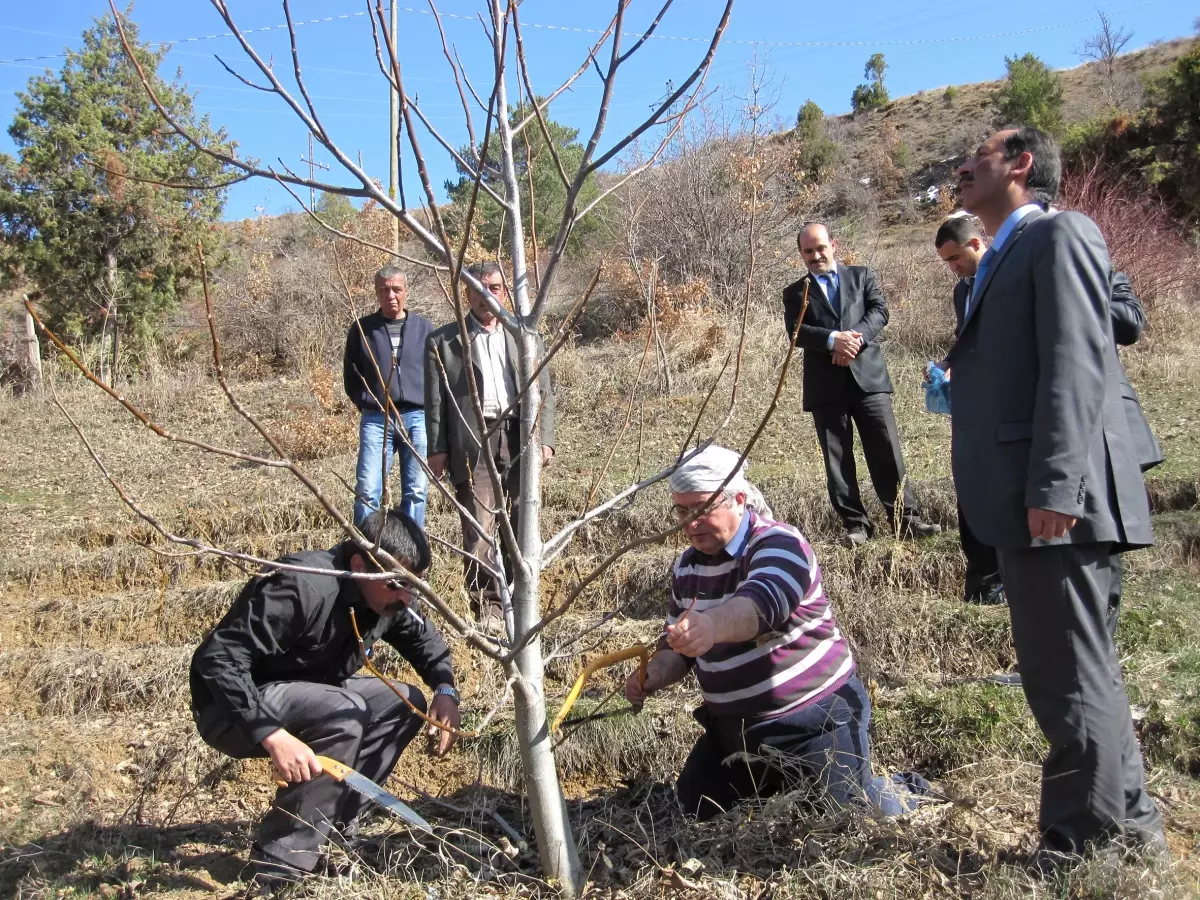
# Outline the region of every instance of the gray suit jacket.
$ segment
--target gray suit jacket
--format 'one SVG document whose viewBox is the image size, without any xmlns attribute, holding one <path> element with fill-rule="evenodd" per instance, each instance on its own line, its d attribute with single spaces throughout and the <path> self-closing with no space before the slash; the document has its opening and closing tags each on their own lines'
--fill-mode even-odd
<svg viewBox="0 0 1200 900">
<path fill-rule="evenodd" d="M 1065 543 L 1112 542 L 1128 548 L 1153 544 L 1147 497 L 1122 400 L 1110 317 L 1111 265 L 1102 235 L 1091 220 L 1072 211 L 1028 215 L 1016 228 L 987 271 L 970 306 L 949 359 L 953 372 L 954 399 L 952 464 L 960 505 L 972 531 L 986 544 L 1005 550 Z M 1077 517 L 1079 523 L 1062 538 L 1050 542 L 1030 540 L 1026 509 L 1043 508 Z"/>
<path fill-rule="evenodd" d="M 809 274 L 785 288 L 783 295 L 786 329 L 790 340 L 795 331 L 803 302 L 804 288 L 808 284 L 808 306 L 799 329 L 797 346 L 804 349 L 802 406 L 805 411 L 840 400 L 851 377 L 864 393 L 892 393 L 893 389 L 878 338 L 888 320 L 887 305 L 871 268 L 838 264 L 840 314 L 835 312 L 819 283 Z M 863 347 L 849 366 L 836 366 L 826 342 L 833 331 L 852 330 L 862 334 Z"/>
<path fill-rule="evenodd" d="M 465 482 L 478 461 L 480 442 L 480 431 L 469 391 L 469 383 L 464 362 L 471 354 L 463 352 L 457 322 L 452 322 L 430 333 L 426 345 L 425 368 L 425 402 L 428 454 L 449 453 L 449 476 L 455 485 Z M 548 367 L 544 367 L 538 377 L 542 403 L 540 419 L 541 444 L 553 447 L 555 443 L 555 404 Z M 510 363 L 513 367 L 513 379 L 519 391 L 522 386 L 522 381 L 515 367 L 518 356 L 517 342 L 506 329 L 505 335 Z M 481 383 L 482 374 L 478 364 L 472 361 L 477 386 Z M 546 351 L 540 339 L 536 338 L 540 356 Z"/>
</svg>

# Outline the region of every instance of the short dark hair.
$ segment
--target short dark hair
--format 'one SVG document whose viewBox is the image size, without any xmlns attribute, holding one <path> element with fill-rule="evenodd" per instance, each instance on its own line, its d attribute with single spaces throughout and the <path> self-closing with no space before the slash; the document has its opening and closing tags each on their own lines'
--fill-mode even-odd
<svg viewBox="0 0 1200 900">
<path fill-rule="evenodd" d="M 469 274 L 477 279 L 481 280 L 485 277 L 497 274 L 503 275 L 502 267 L 496 261 L 486 260 L 470 264 L 466 269 Z"/>
<path fill-rule="evenodd" d="M 962 247 L 973 238 L 983 239 L 983 229 L 977 218 L 967 215 L 952 217 L 942 223 L 935 234 L 935 248 L 939 249 L 948 242 L 953 242 Z"/>
<path fill-rule="evenodd" d="M 1024 152 L 1029 152 L 1034 160 L 1027 178 L 1026 188 L 1043 208 L 1049 207 L 1057 196 L 1061 179 L 1061 158 L 1058 144 L 1052 136 L 1038 129 L 1027 126 L 1015 126 L 1003 142 L 1005 160 L 1013 160 Z"/>
<path fill-rule="evenodd" d="M 397 507 L 387 510 L 372 511 L 358 527 L 364 537 L 390 555 L 406 564 L 415 573 L 422 573 L 430 567 L 431 553 L 428 540 L 421 525 Z M 367 554 L 356 548 L 354 552 L 370 562 Z"/>
</svg>

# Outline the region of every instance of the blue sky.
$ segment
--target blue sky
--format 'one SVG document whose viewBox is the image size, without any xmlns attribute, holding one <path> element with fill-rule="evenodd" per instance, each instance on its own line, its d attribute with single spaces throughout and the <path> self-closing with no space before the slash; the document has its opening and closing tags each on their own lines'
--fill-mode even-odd
<svg viewBox="0 0 1200 900">
<path fill-rule="evenodd" d="M 882 51 L 888 60 L 887 84 L 892 96 L 1002 76 L 1005 56 L 1032 51 L 1056 68 L 1078 65 L 1078 46 L 1096 30 L 1096 0 L 1015 0 L 1001 7 L 915 0 L 903 5 L 885 0 L 860 0 L 849 7 L 814 7 L 787 0 L 738 0 L 709 83 L 727 100 L 745 93 L 750 61 L 755 55 L 772 73 L 775 118 L 790 124 L 799 106 L 810 97 L 830 113 L 845 112 L 868 55 Z M 301 167 L 308 133 L 282 101 L 239 84 L 213 58 L 218 54 L 246 76 L 255 73 L 214 9 L 206 0 L 139 0 L 132 13 L 144 40 L 174 43 L 163 72 L 181 68 L 184 80 L 198 92 L 198 108 L 229 129 L 247 155 Z M 297 28 L 305 80 L 332 135 L 352 157 L 361 152 L 366 170 L 387 182 L 387 86 L 378 73 L 365 3 L 352 0 L 293 0 L 294 21 L 334 18 Z M 715 0 L 676 0 L 652 41 L 622 70 L 606 133 L 613 139 L 641 121 L 670 78 L 679 83 L 700 58 L 723 5 Z M 0 28 L 0 119 L 10 122 L 19 92 L 33 75 L 62 66 L 61 59 L 19 59 L 54 55 L 79 44 L 79 34 L 108 9 L 103 0 L 51 0 L 22 4 L 9 0 Z M 587 31 L 604 28 L 612 3 L 527 0 L 520 7 L 535 90 L 547 93 L 578 65 L 595 36 Z M 457 146 L 465 141 L 461 109 L 432 20 L 418 0 L 401 0 L 400 43 L 406 83 L 439 129 Z M 1100 0 L 1100 9 L 1134 33 L 1129 50 L 1192 33 L 1197 10 L 1193 0 Z M 441 0 L 448 36 L 480 86 L 490 66 L 490 51 L 473 16 L 483 5 L 475 0 Z M 290 196 L 275 184 L 250 182 L 232 189 L 225 217 L 233 219 L 296 208 Z M 555 119 L 588 132 L 595 114 L 598 78 L 591 72 L 551 110 Z M 280 2 L 229 0 L 240 28 L 269 28 L 285 22 Z M 257 50 L 291 73 L 286 31 L 273 29 L 249 35 Z M 420 137 L 435 185 L 454 175 L 453 166 L 428 135 Z M 641 32 L 659 8 L 653 0 L 634 0 L 625 31 Z M 0 152 L 14 150 L 6 133 L 0 136 Z M 408 190 L 419 190 L 413 176 L 406 171 Z M 316 160 L 335 163 L 319 146 Z"/>
</svg>

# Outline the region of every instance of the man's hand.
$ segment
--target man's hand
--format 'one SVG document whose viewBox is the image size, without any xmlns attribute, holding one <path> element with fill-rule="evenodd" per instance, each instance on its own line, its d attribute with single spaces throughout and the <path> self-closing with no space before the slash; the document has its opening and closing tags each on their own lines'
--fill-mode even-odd
<svg viewBox="0 0 1200 900">
<path fill-rule="evenodd" d="M 276 769 L 282 778 L 290 784 L 307 782 L 321 774 L 323 770 L 314 753 L 308 745 L 281 728 L 264 738 L 260 743 L 268 753 Z"/>
<path fill-rule="evenodd" d="M 835 356 L 847 357 L 852 360 L 856 357 L 862 346 L 862 334 L 854 331 L 833 332 L 833 342 L 832 351 Z"/>
<path fill-rule="evenodd" d="M 835 365 L 844 366 L 849 366 L 855 357 L 847 355 L 835 351 L 833 354 L 833 361 Z"/>
<path fill-rule="evenodd" d="M 648 665 L 644 682 L 640 679 L 639 668 L 635 668 L 627 680 L 625 687 L 625 697 L 633 706 L 638 707 L 642 706 L 648 697 L 667 686 L 663 665 L 656 664 L 656 659 L 652 659 Z M 657 660 L 661 664 L 661 656 Z"/>
<path fill-rule="evenodd" d="M 439 480 L 445 472 L 447 467 L 449 454 L 445 452 L 430 454 L 427 458 L 427 464 L 434 478 Z"/>
<path fill-rule="evenodd" d="M 430 705 L 429 710 L 429 717 L 434 720 L 457 730 L 461 723 L 461 713 L 458 706 L 451 697 L 444 695 L 436 695 Z M 429 753 L 437 758 L 445 755 L 457 740 L 457 735 L 429 724 L 427 728 L 428 747 Z"/>
<path fill-rule="evenodd" d="M 668 645 L 675 652 L 686 657 L 699 657 L 708 651 L 716 641 L 716 625 L 712 617 L 706 613 L 693 611 L 689 613 L 680 621 L 666 627 Z"/>
<path fill-rule="evenodd" d="M 1027 519 L 1031 538 L 1048 540 L 1064 536 L 1078 522 L 1077 518 L 1069 515 L 1049 510 L 1034 508 L 1028 508 L 1027 513 Z"/>
<path fill-rule="evenodd" d="M 543 467 L 548 467 L 551 463 L 555 454 L 554 448 L 547 445 L 542 445 L 542 461 Z"/>
</svg>

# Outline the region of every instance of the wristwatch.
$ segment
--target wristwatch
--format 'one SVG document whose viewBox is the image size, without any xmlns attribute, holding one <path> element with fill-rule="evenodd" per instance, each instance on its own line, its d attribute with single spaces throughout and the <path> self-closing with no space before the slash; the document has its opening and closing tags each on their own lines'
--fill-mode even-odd
<svg viewBox="0 0 1200 900">
<path fill-rule="evenodd" d="M 437 687 L 432 694 L 435 696 L 446 696 L 452 699 L 456 705 L 460 705 L 461 699 L 459 693 L 453 685 L 443 684 Z"/>
</svg>

